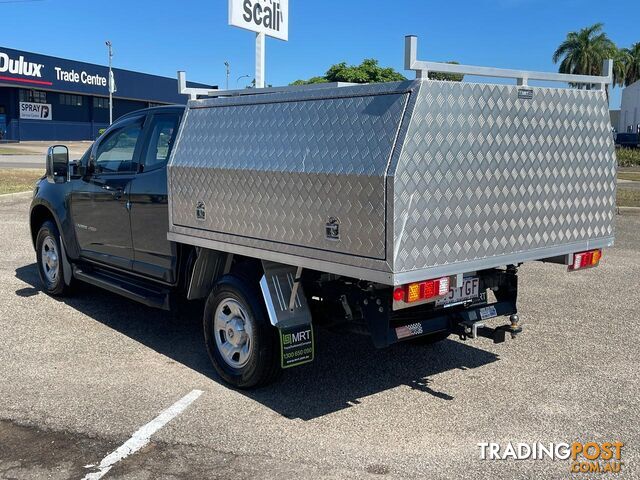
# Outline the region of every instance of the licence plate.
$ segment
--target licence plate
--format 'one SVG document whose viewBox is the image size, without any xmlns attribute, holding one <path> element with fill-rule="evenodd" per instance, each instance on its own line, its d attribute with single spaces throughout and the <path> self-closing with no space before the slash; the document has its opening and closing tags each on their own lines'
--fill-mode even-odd
<svg viewBox="0 0 640 480">
<path fill-rule="evenodd" d="M 479 297 L 479 278 L 468 278 L 463 280 L 462 286 L 456 288 L 450 289 L 449 293 L 444 297 L 436 301 L 436 306 L 450 306 L 474 299 Z"/>
</svg>

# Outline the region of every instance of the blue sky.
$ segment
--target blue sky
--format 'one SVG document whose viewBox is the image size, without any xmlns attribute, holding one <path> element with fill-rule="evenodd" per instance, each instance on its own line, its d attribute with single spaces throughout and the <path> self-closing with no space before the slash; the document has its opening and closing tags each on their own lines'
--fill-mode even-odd
<svg viewBox="0 0 640 480">
<path fill-rule="evenodd" d="M 402 70 L 404 34 L 416 34 L 421 38 L 420 57 L 431 60 L 456 60 L 462 63 L 549 71 L 558 69 L 551 61 L 551 54 L 568 32 L 598 22 L 603 22 L 610 37 L 621 47 L 640 40 L 638 16 L 634 9 L 602 1 L 577 0 L 458 0 L 442 1 L 420 0 L 290 0 L 290 42 L 267 39 L 267 83 L 283 85 L 294 80 L 323 74 L 331 64 L 341 61 L 355 63 L 369 57 L 378 58 L 383 65 Z M 186 69 L 191 80 L 224 86 L 225 78 L 224 61 L 229 60 L 232 66 L 231 87 L 239 76 L 254 73 L 254 34 L 227 25 L 227 0 L 185 0 L 181 2 L 158 0 L 114 0 L 95 2 L 83 0 L 43 0 L 27 3 L 16 0 L 0 0 L 0 46 L 8 47 L 96 63 L 106 64 L 105 39 L 111 39 L 115 49 L 114 65 L 118 67 L 174 77 L 177 69 Z M 612 95 L 612 108 L 619 105 L 620 91 Z"/>
</svg>

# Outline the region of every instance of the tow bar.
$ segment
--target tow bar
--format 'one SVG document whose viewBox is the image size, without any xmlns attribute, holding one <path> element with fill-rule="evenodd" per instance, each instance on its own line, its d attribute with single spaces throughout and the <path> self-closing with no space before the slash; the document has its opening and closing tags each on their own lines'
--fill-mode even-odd
<svg viewBox="0 0 640 480">
<path fill-rule="evenodd" d="M 487 327 L 483 320 L 477 321 L 466 320 L 458 324 L 461 329 L 458 333 L 461 340 L 474 339 L 481 337 L 492 339 L 494 343 L 503 343 L 506 338 L 506 334 L 510 333 L 512 339 L 515 339 L 518 334 L 522 332 L 522 328 L 519 324 L 519 318 L 517 314 L 513 314 L 509 316 L 510 324 L 501 326 L 495 328 Z"/>
</svg>

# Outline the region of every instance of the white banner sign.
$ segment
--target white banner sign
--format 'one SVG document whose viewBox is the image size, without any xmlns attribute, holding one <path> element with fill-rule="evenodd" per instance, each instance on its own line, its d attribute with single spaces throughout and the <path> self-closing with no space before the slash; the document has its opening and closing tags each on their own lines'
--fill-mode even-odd
<svg viewBox="0 0 640 480">
<path fill-rule="evenodd" d="M 20 119 L 52 120 L 52 108 L 51 104 L 45 104 L 26 102 L 20 102 Z"/>
<path fill-rule="evenodd" d="M 260 33 L 286 41 L 288 40 L 288 0 L 229 0 L 229 24 L 235 26 Z"/>
</svg>

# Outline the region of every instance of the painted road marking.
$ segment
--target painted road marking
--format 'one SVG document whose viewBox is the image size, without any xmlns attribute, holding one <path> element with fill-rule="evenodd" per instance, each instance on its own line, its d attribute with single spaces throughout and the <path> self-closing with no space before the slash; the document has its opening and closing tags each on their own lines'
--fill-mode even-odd
<svg viewBox="0 0 640 480">
<path fill-rule="evenodd" d="M 87 474 L 82 480 L 98 480 L 108 473 L 115 464 L 125 458 L 133 454 L 148 444 L 151 436 L 173 419 L 186 410 L 203 392 L 199 390 L 194 390 L 160 413 L 157 417 L 136 431 L 129 440 L 104 458 L 97 467 L 98 471 Z"/>
</svg>

